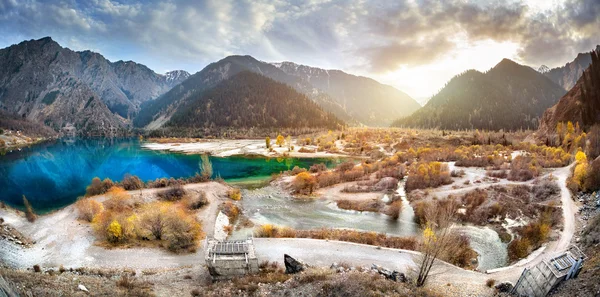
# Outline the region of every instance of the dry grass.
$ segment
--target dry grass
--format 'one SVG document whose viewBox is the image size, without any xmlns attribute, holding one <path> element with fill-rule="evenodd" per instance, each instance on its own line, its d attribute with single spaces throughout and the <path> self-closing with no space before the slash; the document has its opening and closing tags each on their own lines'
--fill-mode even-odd
<svg viewBox="0 0 600 297">
<path fill-rule="evenodd" d="M 111 279 L 116 274 L 110 273 L 97 273 L 101 271 L 89 271 L 86 269 L 78 269 L 72 272 L 56 273 L 52 275 L 48 273 L 36 273 L 29 271 L 16 270 L 0 268 L 0 273 L 7 282 L 10 283 L 20 296 L 89 296 L 89 294 L 78 289 L 78 284 L 82 284 L 95 296 L 154 296 L 151 288 L 151 284 L 141 281 L 134 277 L 128 276 L 128 284 L 124 287 L 118 285 L 118 282 Z M 76 278 L 76 283 L 72 280 Z"/>
<path fill-rule="evenodd" d="M 255 232 L 255 236 L 259 237 L 282 238 L 308 238 L 334 240 L 350 242 L 392 248 L 412 250 L 416 250 L 418 244 L 416 238 L 412 237 L 395 237 L 373 232 L 363 232 L 351 230 L 331 229 L 303 230 L 296 230 L 286 227 L 281 227 L 268 224 L 256 228 Z"/>
</svg>

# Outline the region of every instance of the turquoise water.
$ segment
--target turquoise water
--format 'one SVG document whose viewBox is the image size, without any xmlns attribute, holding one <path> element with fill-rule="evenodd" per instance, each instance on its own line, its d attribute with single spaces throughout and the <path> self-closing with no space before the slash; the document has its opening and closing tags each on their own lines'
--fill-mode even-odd
<svg viewBox="0 0 600 297">
<path fill-rule="evenodd" d="M 17 207 L 22 206 L 22 195 L 26 196 L 36 211 L 42 213 L 63 207 L 75 201 L 77 197 L 83 195 L 86 187 L 94 177 L 109 178 L 117 182 L 127 174 L 136 175 L 145 181 L 160 178 L 176 178 L 193 176 L 200 171 L 200 155 L 191 155 L 142 149 L 137 140 L 94 139 L 90 140 L 76 139 L 74 140 L 58 140 L 12 151 L 0 157 L 0 199 L 9 205 Z M 266 177 L 297 166 L 307 168 L 316 163 L 325 163 L 329 166 L 339 161 L 332 159 L 267 158 L 234 156 L 224 158 L 210 157 L 213 167 L 214 177 L 219 176 L 226 180 L 236 180 L 248 178 Z"/>
</svg>

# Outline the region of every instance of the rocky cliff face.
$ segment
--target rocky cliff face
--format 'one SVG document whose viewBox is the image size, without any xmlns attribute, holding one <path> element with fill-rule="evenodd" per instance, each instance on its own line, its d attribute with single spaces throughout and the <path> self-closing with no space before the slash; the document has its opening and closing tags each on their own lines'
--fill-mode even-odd
<svg viewBox="0 0 600 297">
<path fill-rule="evenodd" d="M 567 91 L 573 88 L 573 87 L 581 76 L 584 70 L 587 69 L 591 62 L 591 57 L 590 53 L 580 53 L 573 61 L 566 64 L 565 66 L 554 68 L 543 73 L 553 81 L 563 87 Z M 595 51 L 600 54 L 600 45 L 598 45 Z"/>
<path fill-rule="evenodd" d="M 348 114 L 362 123 L 372 126 L 389 126 L 396 118 L 407 116 L 417 110 L 420 106 L 416 101 L 406 94 L 390 86 L 382 84 L 370 78 L 352 75 L 339 70 L 327 70 L 303 65 L 299 65 L 291 62 L 284 62 L 273 64 L 288 74 L 298 77 L 318 89 L 330 95 L 337 103 L 341 105 Z"/>
<path fill-rule="evenodd" d="M 590 54 L 591 63 L 570 91 L 559 100 L 558 103 L 550 108 L 544 113 L 539 131 L 543 133 L 554 131 L 559 122 L 567 122 L 578 123 L 584 130 L 595 124 L 600 123 L 600 56 L 597 51 L 592 51 Z"/>
<path fill-rule="evenodd" d="M 182 80 L 185 74 L 174 80 L 168 80 L 167 76 L 157 74 L 143 65 L 132 62 L 121 62 L 112 63 L 99 54 L 89 51 L 77 52 L 62 47 L 50 38 L 46 37 L 38 40 L 25 41 L 7 48 L 0 50 L 0 108 L 6 112 L 18 115 L 27 120 L 44 123 L 57 131 L 66 126 L 74 126 L 81 134 L 100 135 L 122 130 L 128 125 L 128 119 L 136 114 L 141 103 L 157 97 Z"/>
</svg>

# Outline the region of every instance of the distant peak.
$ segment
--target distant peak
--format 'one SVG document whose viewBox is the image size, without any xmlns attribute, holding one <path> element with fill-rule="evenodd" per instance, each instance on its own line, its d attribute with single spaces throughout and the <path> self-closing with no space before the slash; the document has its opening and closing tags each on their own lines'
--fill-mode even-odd
<svg viewBox="0 0 600 297">
<path fill-rule="evenodd" d="M 545 65 L 541 65 L 537 70 L 539 72 L 543 74 L 544 74 L 550 71 L 550 68 L 549 67 Z"/>
<path fill-rule="evenodd" d="M 36 41 L 43 41 L 47 42 L 50 41 L 54 41 L 50 36 L 46 36 L 46 37 L 41 38 Z"/>
</svg>

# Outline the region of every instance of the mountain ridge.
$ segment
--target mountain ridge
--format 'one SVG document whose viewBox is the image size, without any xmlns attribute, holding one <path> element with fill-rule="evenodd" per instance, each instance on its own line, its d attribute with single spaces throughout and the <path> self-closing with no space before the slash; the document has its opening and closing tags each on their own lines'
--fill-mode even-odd
<svg viewBox="0 0 600 297">
<path fill-rule="evenodd" d="M 405 93 L 391 86 L 380 83 L 372 78 L 350 74 L 341 70 L 333 69 L 324 69 L 287 61 L 271 63 L 281 69 L 286 73 L 299 77 L 319 89 L 330 95 L 354 118 L 365 124 L 373 126 L 387 126 L 395 119 L 399 116 L 406 116 L 417 110 L 421 106 L 418 102 Z"/>
<path fill-rule="evenodd" d="M 465 129 L 510 130 L 537 128 L 539 118 L 547 108 L 555 104 L 564 93 L 563 89 L 545 76 L 530 67 L 519 64 L 509 59 L 503 59 L 492 68 L 484 73 L 474 70 L 468 70 L 452 78 L 445 87 L 430 99 L 427 104 L 409 117 L 398 119 L 392 126 L 399 126 L 423 128 L 435 128 L 457 130 Z"/>
</svg>

